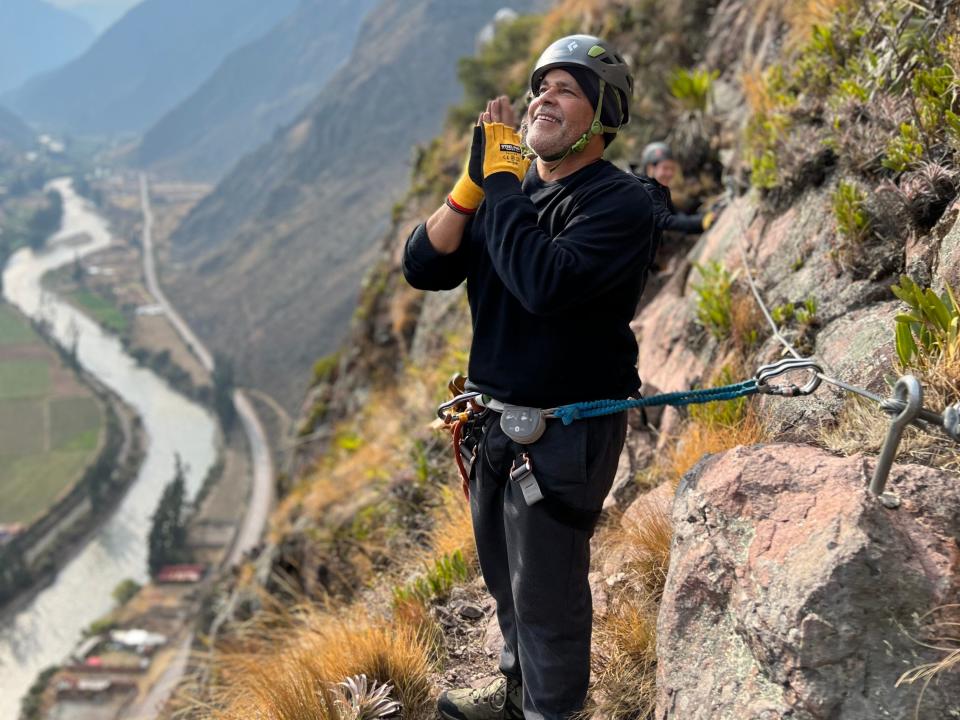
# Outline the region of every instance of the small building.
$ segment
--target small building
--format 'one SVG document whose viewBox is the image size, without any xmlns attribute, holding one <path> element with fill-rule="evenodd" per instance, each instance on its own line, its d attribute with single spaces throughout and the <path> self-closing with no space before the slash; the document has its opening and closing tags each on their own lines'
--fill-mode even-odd
<svg viewBox="0 0 960 720">
<path fill-rule="evenodd" d="M 8 524 L 0 524 L 0 545 L 2 545 L 14 538 L 23 531 L 24 525 L 20 523 L 12 523 Z"/>
<path fill-rule="evenodd" d="M 167 643 L 167 637 L 161 634 L 151 633 L 142 629 L 128 629 L 126 630 L 115 630 L 110 632 L 110 640 L 115 644 L 134 651 L 141 655 L 150 653 L 156 648 Z"/>
<path fill-rule="evenodd" d="M 164 566 L 160 569 L 155 578 L 156 583 L 178 583 L 187 584 L 199 582 L 205 576 L 206 566 L 202 564 L 180 564 Z"/>
</svg>

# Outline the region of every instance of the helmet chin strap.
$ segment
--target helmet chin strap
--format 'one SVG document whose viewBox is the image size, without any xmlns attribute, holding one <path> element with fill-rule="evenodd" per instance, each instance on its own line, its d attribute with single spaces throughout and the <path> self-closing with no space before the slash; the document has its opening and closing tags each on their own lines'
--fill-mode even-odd
<svg viewBox="0 0 960 720">
<path fill-rule="evenodd" d="M 589 129 L 559 157 L 543 158 L 546 162 L 556 162 L 549 169 L 553 174 L 571 153 L 580 153 L 586 149 L 593 137 L 606 133 L 612 133 L 616 134 L 619 130 L 619 126 L 615 128 L 603 125 L 600 120 L 602 112 L 606 83 L 601 77 L 599 84 L 599 97 L 594 117 Z"/>
</svg>

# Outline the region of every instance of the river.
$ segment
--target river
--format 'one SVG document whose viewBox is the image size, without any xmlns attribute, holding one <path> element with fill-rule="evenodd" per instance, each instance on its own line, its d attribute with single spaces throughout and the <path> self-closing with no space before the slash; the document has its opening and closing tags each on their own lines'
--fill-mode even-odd
<svg viewBox="0 0 960 720">
<path fill-rule="evenodd" d="M 134 408 L 141 418 L 149 442 L 140 472 L 117 509 L 49 585 L 0 625 L 0 720 L 16 720 L 20 701 L 40 670 L 63 661 L 80 638 L 84 627 L 113 609 L 112 589 L 127 577 L 142 583 L 148 579 L 146 540 L 152 515 L 165 485 L 173 476 L 175 454 L 179 454 L 187 466 L 187 488 L 192 496 L 216 459 L 214 418 L 202 408 L 172 390 L 166 383 L 126 355 L 119 340 L 40 286 L 43 274 L 108 246 L 112 241 L 107 223 L 88 202 L 78 196 L 67 178 L 50 183 L 64 198 L 63 228 L 49 240 L 45 251 L 38 255 L 26 248 L 13 255 L 3 273 L 5 298 L 30 317 L 49 321 L 55 338 L 66 346 L 75 345 L 79 363 Z M 75 242 L 79 235 L 87 237 L 83 243 Z"/>
</svg>

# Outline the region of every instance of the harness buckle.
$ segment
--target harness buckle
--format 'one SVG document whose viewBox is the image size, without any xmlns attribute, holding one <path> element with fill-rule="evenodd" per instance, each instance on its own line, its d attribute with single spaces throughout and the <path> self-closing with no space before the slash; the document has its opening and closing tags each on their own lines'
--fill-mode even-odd
<svg viewBox="0 0 960 720">
<path fill-rule="evenodd" d="M 511 481 L 516 482 L 520 488 L 525 502 L 530 507 L 545 498 L 533 473 L 532 462 L 528 453 L 523 453 L 514 460 L 513 466 L 509 474 Z"/>
<path fill-rule="evenodd" d="M 806 396 L 811 394 L 820 386 L 822 369 L 812 358 L 787 358 L 778 362 L 762 366 L 756 372 L 757 389 L 758 393 L 790 397 Z M 801 387 L 791 383 L 776 385 L 770 384 L 769 381 L 786 373 L 797 370 L 810 372 L 810 379 Z"/>
</svg>

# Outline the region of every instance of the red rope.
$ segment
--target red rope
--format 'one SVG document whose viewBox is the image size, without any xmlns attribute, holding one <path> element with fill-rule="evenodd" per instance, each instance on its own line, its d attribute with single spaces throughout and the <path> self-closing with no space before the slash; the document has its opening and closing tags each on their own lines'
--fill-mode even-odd
<svg viewBox="0 0 960 720">
<path fill-rule="evenodd" d="M 462 490 L 466 499 L 469 501 L 470 494 L 469 487 L 469 476 L 463 463 L 462 457 L 460 453 L 460 448 L 462 433 L 462 428 L 466 421 L 458 420 L 454 423 L 452 432 L 453 442 L 453 450 L 454 456 L 462 481 Z"/>
</svg>

